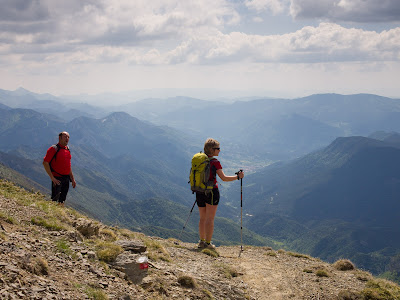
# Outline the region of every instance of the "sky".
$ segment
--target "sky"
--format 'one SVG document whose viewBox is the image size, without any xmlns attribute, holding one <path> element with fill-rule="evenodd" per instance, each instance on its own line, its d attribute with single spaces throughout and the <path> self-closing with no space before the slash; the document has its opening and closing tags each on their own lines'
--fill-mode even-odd
<svg viewBox="0 0 400 300">
<path fill-rule="evenodd" d="M 335 93 L 344 94 L 371 93 L 400 99 L 400 0 L 148 0 L 0 0 L 0 89 L 13 90 L 22 87 L 36 93 L 49 93 L 55 95 L 95 94 L 155 89 L 199 90 L 229 91 L 231 95 L 259 95 L 292 98 L 318 93 Z"/>
</svg>

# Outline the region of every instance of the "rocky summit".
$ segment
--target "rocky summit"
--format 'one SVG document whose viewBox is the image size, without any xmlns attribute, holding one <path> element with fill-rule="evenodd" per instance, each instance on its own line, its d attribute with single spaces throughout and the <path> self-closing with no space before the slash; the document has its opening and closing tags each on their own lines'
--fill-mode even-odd
<svg viewBox="0 0 400 300">
<path fill-rule="evenodd" d="M 369 273 L 358 269 L 349 261 L 344 259 L 330 264 L 303 254 L 265 247 L 244 246 L 242 252 L 240 246 L 220 246 L 215 250 L 197 250 L 197 243 L 184 243 L 177 240 L 152 237 L 125 229 L 106 225 L 85 216 L 72 209 L 46 200 L 41 194 L 24 190 L 9 182 L 0 180 L 0 299 L 212 299 L 396 299 L 400 299 L 400 287 L 392 282 L 375 278 Z"/>
</svg>

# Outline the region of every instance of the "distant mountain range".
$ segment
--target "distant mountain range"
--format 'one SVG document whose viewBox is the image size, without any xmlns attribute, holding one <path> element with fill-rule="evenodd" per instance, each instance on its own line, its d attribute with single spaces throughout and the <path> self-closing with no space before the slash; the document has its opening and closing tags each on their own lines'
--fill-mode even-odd
<svg viewBox="0 0 400 300">
<path fill-rule="evenodd" d="M 252 152 L 253 160 L 261 163 L 298 157 L 325 146 L 338 137 L 359 135 L 366 136 L 377 131 L 400 131 L 400 100 L 368 94 L 347 95 L 323 94 L 294 99 L 264 99 L 230 102 L 207 101 L 188 97 L 178 97 L 162 99 L 156 98 L 133 101 L 128 104 L 97 107 L 92 104 L 68 102 L 68 99 L 63 99 L 47 94 L 35 94 L 23 89 L 12 91 L 0 90 L 0 102 L 12 108 L 30 108 L 42 113 L 50 114 L 64 121 L 70 121 L 80 116 L 101 119 L 114 112 L 125 112 L 138 119 L 158 125 L 171 127 L 198 137 L 200 141 L 211 135 L 224 143 L 224 148 L 229 159 L 234 157 L 232 153 L 236 153 L 240 156 L 247 155 L 248 151 Z"/>
<path fill-rule="evenodd" d="M 384 272 L 392 257 L 400 253 L 400 220 L 399 216 L 400 206 L 400 134 L 396 133 L 387 134 L 377 133 L 375 137 L 382 140 L 363 137 L 354 137 L 338 138 L 327 147 L 290 162 L 274 164 L 245 178 L 245 205 L 246 213 L 252 216 L 244 218 L 247 228 L 261 235 L 285 242 L 293 248 L 327 260 L 332 260 L 342 257 L 351 258 L 358 266 L 371 270 L 375 273 Z M 236 196 L 231 193 L 228 198 Z"/>
<path fill-rule="evenodd" d="M 400 259 L 399 219 L 400 179 L 400 123 L 400 101 L 373 95 L 317 95 L 296 99 L 264 99 L 223 103 L 183 97 L 164 99 L 147 99 L 122 106 L 98 107 L 85 104 L 70 104 L 51 95 L 38 95 L 25 90 L 12 92 L 0 90 L 0 177 L 17 179 L 24 185 L 46 190 L 50 182 L 41 165 L 46 149 L 57 141 L 57 134 L 66 129 L 71 135 L 70 145 L 73 157 L 73 166 L 78 185 L 76 190 L 71 190 L 68 201 L 76 209 L 109 224 L 118 225 L 164 237 L 178 237 L 194 200 L 187 183 L 191 156 L 202 149 L 202 144 L 207 137 L 214 137 L 221 141 L 221 161 L 226 173 L 231 174 L 241 168 L 245 170 L 244 189 L 244 243 L 293 249 L 332 261 L 342 257 L 350 258 L 359 266 L 377 274 L 390 270 L 400 273 L 395 267 Z M 238 182 L 221 183 L 222 198 L 216 221 L 215 239 L 217 243 L 240 243 L 240 186 Z M 196 240 L 198 215 L 194 212 L 181 239 L 191 241 Z"/>
</svg>

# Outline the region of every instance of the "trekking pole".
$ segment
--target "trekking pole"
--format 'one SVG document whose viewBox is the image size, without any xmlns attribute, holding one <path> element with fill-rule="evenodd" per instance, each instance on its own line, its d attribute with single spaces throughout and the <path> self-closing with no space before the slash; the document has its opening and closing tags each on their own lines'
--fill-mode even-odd
<svg viewBox="0 0 400 300">
<path fill-rule="evenodd" d="M 195 201 L 196 202 L 194 202 L 186 221 L 183 227 L 179 236 L 179 241 L 181 238 L 181 236 L 186 226 L 191 215 L 197 200 L 196 198 Z M 178 244 L 176 241 L 175 244 Z"/>
<path fill-rule="evenodd" d="M 239 258 L 241 254 L 242 251 L 243 253 L 243 247 L 242 234 L 243 230 L 242 221 L 242 206 L 243 208 L 242 202 L 243 204 L 242 199 L 243 197 L 242 196 L 243 192 L 242 194 L 243 189 L 242 180 L 244 178 L 241 178 L 241 248 L 239 254 Z M 236 174 L 238 175 L 240 172 L 243 172 L 242 168 L 239 172 L 235 173 Z"/>
</svg>

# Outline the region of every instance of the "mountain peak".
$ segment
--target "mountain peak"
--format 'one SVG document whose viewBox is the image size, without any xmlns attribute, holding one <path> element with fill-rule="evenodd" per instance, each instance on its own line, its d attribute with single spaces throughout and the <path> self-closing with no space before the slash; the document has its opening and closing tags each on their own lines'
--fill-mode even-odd
<svg viewBox="0 0 400 300">
<path fill-rule="evenodd" d="M 33 93 L 28 90 L 21 87 L 20 87 L 18 88 L 13 92 L 16 94 L 21 96 L 24 95 L 31 94 Z"/>
<path fill-rule="evenodd" d="M 386 145 L 383 142 L 373 139 L 361 136 L 353 136 L 351 137 L 339 137 L 334 140 L 330 145 L 325 148 L 324 152 L 337 153 L 344 153 L 347 155 L 351 155 L 355 153 L 364 148 L 373 146 L 377 147 Z"/>
</svg>

